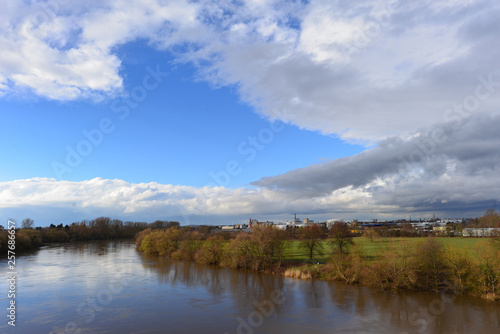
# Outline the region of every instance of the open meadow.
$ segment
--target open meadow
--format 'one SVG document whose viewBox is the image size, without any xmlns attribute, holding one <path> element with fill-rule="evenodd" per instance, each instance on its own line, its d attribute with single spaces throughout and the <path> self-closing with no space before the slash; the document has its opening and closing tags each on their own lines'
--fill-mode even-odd
<svg viewBox="0 0 500 334">
<path fill-rule="evenodd" d="M 395 248 L 400 248 L 406 245 L 411 246 L 416 246 L 426 240 L 422 237 L 403 237 L 381 238 L 374 238 L 372 242 L 368 238 L 362 237 L 355 237 L 353 240 L 354 244 L 351 249 L 360 252 L 361 257 L 366 261 L 370 262 L 379 260 L 383 252 L 388 249 Z M 465 250 L 477 258 L 479 250 L 482 246 L 486 247 L 490 239 L 484 238 L 438 237 L 437 240 L 442 243 L 447 248 L 455 248 Z M 292 261 L 309 261 L 307 251 L 300 247 L 300 240 L 294 240 L 289 242 L 291 243 L 287 252 L 286 259 Z M 322 250 L 322 254 L 314 255 L 313 262 L 326 263 L 331 254 L 333 249 L 329 240 L 321 240 Z"/>
</svg>

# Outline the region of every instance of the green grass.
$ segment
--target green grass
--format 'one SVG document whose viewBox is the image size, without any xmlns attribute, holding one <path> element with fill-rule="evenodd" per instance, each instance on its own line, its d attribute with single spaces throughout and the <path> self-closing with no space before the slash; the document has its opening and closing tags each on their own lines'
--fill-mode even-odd
<svg viewBox="0 0 500 334">
<path fill-rule="evenodd" d="M 285 259 L 295 261 L 309 261 L 309 256 L 307 251 L 299 247 L 300 241 L 294 240 L 290 242 L 290 246 L 287 251 L 287 255 Z M 331 251 L 331 247 L 326 239 L 321 241 L 323 248 L 323 255 L 317 255 L 312 258 L 317 262 L 326 262 L 330 255 Z"/>
<path fill-rule="evenodd" d="M 415 245 L 424 241 L 426 238 L 379 238 L 373 239 L 373 242 L 363 237 L 353 237 L 355 247 L 360 247 L 363 258 L 369 262 L 378 260 L 385 249 L 395 247 L 400 247 L 404 244 Z M 461 238 L 457 237 L 453 238 L 443 237 L 438 239 L 447 247 L 465 249 L 471 253 L 475 257 L 479 256 L 477 250 L 477 246 L 486 245 L 489 239 L 477 238 Z M 309 262 L 309 257 L 307 251 L 299 247 L 300 241 L 295 240 L 290 242 L 290 246 L 287 252 L 286 260 Z M 327 240 L 322 240 L 323 250 L 323 254 L 314 256 L 312 261 L 324 263 L 328 260 L 332 251 L 332 247 Z"/>
</svg>

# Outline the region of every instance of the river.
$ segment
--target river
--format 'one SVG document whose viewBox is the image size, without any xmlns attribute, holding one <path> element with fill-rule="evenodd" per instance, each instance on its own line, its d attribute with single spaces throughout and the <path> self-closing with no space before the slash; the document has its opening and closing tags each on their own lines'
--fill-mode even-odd
<svg viewBox="0 0 500 334">
<path fill-rule="evenodd" d="M 469 297 L 455 297 L 423 292 L 399 293 L 379 292 L 360 286 L 314 280 L 298 280 L 275 275 L 227 269 L 147 255 L 137 252 L 132 241 L 111 241 L 107 242 L 88 242 L 47 247 L 18 256 L 16 260 L 16 294 L 15 327 L 8 325 L 7 308 L 11 299 L 6 299 L 9 288 L 7 269 L 0 285 L 3 314 L 0 329 L 0 333 L 49 334 L 76 333 L 205 333 L 209 334 L 258 333 L 396 333 L 400 334 L 421 333 L 500 333 L 500 305 Z M 6 268 L 8 260 L 1 258 Z"/>
</svg>

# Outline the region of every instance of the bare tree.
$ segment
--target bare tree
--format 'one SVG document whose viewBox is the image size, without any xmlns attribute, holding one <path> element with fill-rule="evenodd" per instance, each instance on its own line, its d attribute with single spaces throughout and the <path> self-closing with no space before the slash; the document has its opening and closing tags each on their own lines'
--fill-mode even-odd
<svg viewBox="0 0 500 334">
<path fill-rule="evenodd" d="M 331 228 L 330 235 L 332 238 L 330 242 L 334 248 L 334 252 L 337 252 L 341 254 L 347 254 L 351 245 L 353 244 L 352 236 L 349 230 L 349 228 L 345 222 L 335 222 Z"/>
<path fill-rule="evenodd" d="M 496 211 L 495 209 L 488 209 L 483 215 L 483 216 L 479 218 L 478 223 L 478 227 L 483 227 L 487 228 L 494 227 L 500 227 L 500 216 Z"/>
<path fill-rule="evenodd" d="M 369 242 L 373 242 L 373 238 L 374 239 L 379 237 L 379 233 L 377 231 L 375 227 L 369 228 L 371 227 L 365 227 L 364 229 L 363 236 L 368 239 L 371 241 Z"/>
<path fill-rule="evenodd" d="M 419 278 L 418 284 L 427 289 L 431 289 L 438 293 L 440 286 L 446 285 L 446 275 L 449 271 L 448 264 L 445 255 L 447 254 L 444 246 L 437 238 L 427 237 L 423 243 L 418 246 L 415 256 L 415 261 L 418 269 L 417 270 Z"/>
<path fill-rule="evenodd" d="M 322 253 L 322 245 L 320 239 L 322 233 L 321 229 L 318 225 L 314 224 L 313 225 L 305 226 L 302 231 L 300 236 L 301 238 L 299 245 L 300 248 L 307 250 L 310 260 L 312 260 L 314 254 L 321 255 Z"/>
<path fill-rule="evenodd" d="M 28 218 L 27 218 L 22 221 L 22 228 L 25 229 L 32 229 L 34 226 L 34 221 L 32 219 Z"/>
</svg>

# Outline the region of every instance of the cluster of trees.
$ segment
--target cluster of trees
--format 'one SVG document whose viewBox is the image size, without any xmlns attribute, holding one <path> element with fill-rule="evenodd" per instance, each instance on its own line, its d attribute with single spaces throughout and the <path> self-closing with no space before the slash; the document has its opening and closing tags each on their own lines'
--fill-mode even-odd
<svg viewBox="0 0 500 334">
<path fill-rule="evenodd" d="M 300 229 L 299 238 L 299 248 L 307 252 L 309 260 L 311 260 L 316 256 L 326 254 L 324 253 L 343 254 L 348 253 L 350 248 L 353 244 L 353 237 L 347 224 L 343 222 L 335 222 L 327 235 L 321 226 L 317 225 L 311 225 Z M 329 250 L 324 249 L 325 245 L 322 241 L 322 239 L 328 239 Z"/>
<path fill-rule="evenodd" d="M 34 228 L 34 221 L 28 218 L 22 221 L 21 228 L 16 229 L 16 250 L 22 250 L 36 248 L 46 243 L 109 239 L 122 238 L 133 238 L 139 232 L 146 228 L 151 224 L 140 222 L 125 222 L 107 217 L 100 217 L 90 221 L 86 220 L 63 226 L 63 224 L 56 225 L 52 224 L 48 227 L 38 227 Z M 0 233 L 0 250 L 7 250 L 8 231 L 3 229 Z M 171 226 L 178 226 L 177 222 Z M 167 226 L 166 224 L 161 226 Z"/>
<path fill-rule="evenodd" d="M 496 210 L 494 209 L 488 209 L 484 214 L 484 215 L 474 220 L 470 220 L 467 224 L 467 227 L 478 228 L 500 228 L 500 216 Z"/>
<path fill-rule="evenodd" d="M 379 289 L 402 290 L 429 290 L 438 291 L 445 290 L 458 294 L 466 294 L 479 296 L 494 300 L 500 299 L 500 239 L 492 239 L 487 249 L 479 250 L 481 257 L 475 257 L 461 249 L 445 248 L 438 238 L 431 237 L 425 238 L 419 244 L 399 242 L 386 249 L 380 254 L 381 260 L 370 261 L 354 243 L 347 224 L 335 223 L 325 241 L 320 225 L 307 226 L 296 232 L 298 246 L 305 251 L 310 259 L 318 255 L 326 253 L 330 255 L 327 265 L 314 266 L 314 271 L 310 265 L 297 268 L 309 274 L 297 276 L 339 280 L 349 283 L 359 283 Z M 170 256 L 175 259 L 192 260 L 200 263 L 255 270 L 284 270 L 289 266 L 298 264 L 285 261 L 291 248 L 291 238 L 288 232 L 268 226 L 255 226 L 250 233 L 242 232 L 234 234 L 224 233 L 209 234 L 187 228 L 147 229 L 137 234 L 136 245 L 141 252 Z M 367 233 L 365 237 L 372 240 L 379 235 Z"/>
<path fill-rule="evenodd" d="M 256 226 L 251 233 L 223 234 L 208 234 L 186 228 L 173 227 L 166 229 L 153 229 L 149 228 L 139 233 L 136 239 L 136 245 L 140 251 L 151 254 L 166 255 L 176 259 L 193 260 L 199 263 L 221 265 L 233 268 L 243 268 L 257 270 L 269 269 L 274 265 L 280 266 L 283 262 L 285 257 L 285 252 L 289 245 L 286 231 L 276 229 L 271 226 Z"/>
<path fill-rule="evenodd" d="M 149 228 L 139 233 L 136 239 L 136 245 L 140 251 L 152 254 L 166 255 L 176 259 L 194 260 L 201 263 L 222 265 L 234 268 L 243 268 L 255 270 L 264 270 L 281 267 L 290 248 L 291 237 L 289 231 L 277 229 L 272 226 L 261 225 L 253 227 L 251 233 L 242 232 L 234 234 L 225 233 L 211 234 L 194 231 L 190 228 L 183 228 L 173 227 L 165 229 L 155 229 Z M 322 254 L 326 251 L 323 245 L 322 239 L 326 238 L 323 229 L 317 225 L 310 225 L 295 231 L 299 247 L 307 252 L 309 259 Z M 331 230 L 329 242 L 334 252 L 346 253 L 353 243 L 347 225 L 343 223 L 336 223 Z"/>
<path fill-rule="evenodd" d="M 384 250 L 379 261 L 368 262 L 359 249 L 353 248 L 352 252 L 341 254 L 334 254 L 330 259 L 328 264 L 318 272 L 318 276 L 330 279 L 341 280 L 348 283 L 361 283 L 368 286 L 380 289 L 401 290 L 401 289 L 438 291 L 445 290 L 460 295 L 472 295 L 494 300 L 500 300 L 500 239 L 492 239 L 485 248 L 476 250 L 482 255 L 477 257 L 460 248 L 446 247 L 436 237 L 426 237 L 418 244 L 399 242 Z"/>
</svg>

